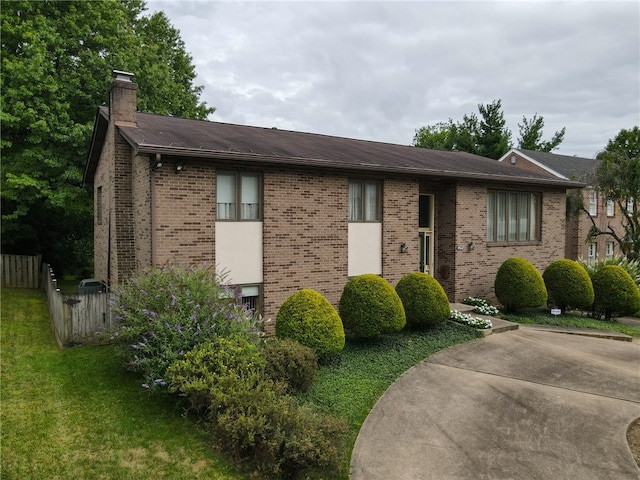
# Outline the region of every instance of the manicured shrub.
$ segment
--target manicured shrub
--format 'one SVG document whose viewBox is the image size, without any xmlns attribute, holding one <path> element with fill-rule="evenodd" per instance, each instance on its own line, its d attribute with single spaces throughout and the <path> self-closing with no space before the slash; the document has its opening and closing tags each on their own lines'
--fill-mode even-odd
<svg viewBox="0 0 640 480">
<path fill-rule="evenodd" d="M 247 335 L 255 333 L 255 317 L 239 302 L 232 289 L 211 268 L 205 267 L 190 268 L 177 265 L 168 265 L 161 268 L 154 268 L 125 282 L 116 292 L 117 298 L 115 309 L 120 326 L 112 338 L 119 343 L 116 351 L 127 369 L 142 373 L 144 380 L 143 387 L 151 389 L 166 389 L 165 373 L 168 366 L 198 344 L 210 341 L 218 336 L 226 336 L 236 333 Z"/>
<path fill-rule="evenodd" d="M 419 272 L 415 272 L 406 275 L 399 281 L 396 287 L 396 291 L 402 302 L 406 316 L 406 324 L 410 327 L 432 327 L 446 321 L 450 315 L 450 304 L 447 296 L 444 290 L 438 281 L 434 278 L 425 273 Z"/>
<path fill-rule="evenodd" d="M 497 272 L 494 285 L 495 293 L 498 300 L 508 311 L 514 311 L 522 308 L 543 306 L 547 300 L 547 291 L 542 277 L 534 265 L 524 258 L 509 258 L 502 263 Z"/>
<path fill-rule="evenodd" d="M 594 302 L 594 292 L 592 282 L 587 272 L 578 262 L 568 259 L 561 259 L 553 262 L 546 268 L 543 274 L 543 278 L 549 297 L 549 302 L 561 309 L 563 313 L 568 308 L 588 310 Z"/>
<path fill-rule="evenodd" d="M 266 339 L 261 352 L 265 362 L 265 372 L 266 376 L 276 382 L 282 382 L 287 384 L 289 393 L 308 391 L 315 381 L 318 366 L 317 361 L 317 357 L 313 349 L 305 346 L 294 340 L 288 339 L 269 338 Z"/>
<path fill-rule="evenodd" d="M 383 278 L 373 274 L 364 274 L 350 279 L 344 287 L 339 304 L 339 312 L 346 329 L 357 336 L 365 338 L 374 338 L 383 334 L 395 332 L 401 330 L 406 325 L 406 317 L 402 303 L 394 288 Z"/>
<path fill-rule="evenodd" d="M 319 358 L 329 357 L 344 349 L 345 339 L 343 324 L 337 312 L 324 296 L 312 289 L 303 289 L 290 296 L 281 306 L 276 317 L 276 337 L 281 338 L 289 338 L 295 340 L 304 345 L 313 349 Z"/>
<path fill-rule="evenodd" d="M 632 278 L 638 287 L 640 288 L 640 259 L 628 259 L 624 256 L 614 256 L 612 257 L 603 259 L 599 259 L 591 264 L 583 259 L 578 259 L 579 262 L 588 273 L 591 278 L 593 278 L 596 272 L 605 266 L 610 265 L 616 265 L 622 267 Z"/>
<path fill-rule="evenodd" d="M 258 347 L 245 337 L 238 335 L 233 335 L 229 338 L 217 337 L 208 342 L 197 345 L 190 351 L 185 354 L 183 359 L 174 361 L 165 372 L 169 391 L 184 396 L 192 409 L 201 414 L 208 412 L 212 408 L 217 412 L 224 408 L 227 403 L 226 396 L 242 387 L 251 388 L 259 383 L 264 377 L 265 361 Z M 277 392 L 278 388 L 272 382 L 271 389 Z M 279 390 L 284 391 L 284 384 Z"/>
<path fill-rule="evenodd" d="M 597 271 L 592 279 L 595 293 L 594 306 L 594 313 L 598 316 L 604 315 L 606 320 L 610 320 L 614 315 L 621 316 L 632 314 L 640 309 L 640 291 L 629 274 L 622 267 L 615 265 L 606 265 Z"/>
</svg>

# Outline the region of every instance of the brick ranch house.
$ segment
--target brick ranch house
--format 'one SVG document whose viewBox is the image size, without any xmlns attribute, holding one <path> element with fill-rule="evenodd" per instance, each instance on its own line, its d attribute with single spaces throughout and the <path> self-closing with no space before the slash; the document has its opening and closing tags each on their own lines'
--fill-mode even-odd
<svg viewBox="0 0 640 480">
<path fill-rule="evenodd" d="M 586 188 L 580 189 L 583 203 L 588 213 L 582 213 L 570 217 L 567 222 L 565 245 L 565 257 L 572 259 L 583 259 L 592 264 L 598 259 L 610 258 L 616 255 L 622 255 L 617 242 L 612 237 L 604 235 L 592 240 L 588 240 L 588 234 L 593 224 L 603 231 L 614 230 L 618 235 L 623 236 L 624 230 L 622 223 L 623 215 L 615 203 L 607 200 L 595 189 L 589 186 L 589 179 L 600 160 L 520 149 L 510 149 L 499 161 L 535 171 L 542 172 L 560 179 L 577 180 L 587 184 Z M 632 203 L 628 203 L 628 208 L 633 208 Z"/>
<path fill-rule="evenodd" d="M 114 286 L 141 269 L 170 262 L 212 264 L 269 318 L 274 318 L 281 303 L 301 287 L 318 290 L 336 307 L 347 278 L 364 273 L 380 274 L 394 286 L 404 274 L 422 270 L 434 276 L 443 286 L 451 301 L 459 301 L 468 295 L 493 298 L 493 281 L 499 265 L 510 256 L 529 258 L 540 270 L 565 253 L 565 190 L 584 185 L 466 153 L 440 151 L 329 136 L 146 114 L 136 112 L 136 86 L 128 73 L 114 72 L 109 108 L 99 108 L 84 176 L 85 184 L 93 188 L 95 212 L 95 276 Z"/>
</svg>

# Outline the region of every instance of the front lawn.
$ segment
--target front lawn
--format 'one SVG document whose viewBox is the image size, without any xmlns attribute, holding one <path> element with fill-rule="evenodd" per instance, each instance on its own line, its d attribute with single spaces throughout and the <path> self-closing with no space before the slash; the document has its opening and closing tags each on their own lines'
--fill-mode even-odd
<svg viewBox="0 0 640 480">
<path fill-rule="evenodd" d="M 192 419 L 184 417 L 171 403 L 149 395 L 141 389 L 139 378 L 127 373 L 113 355 L 113 347 L 76 347 L 59 351 L 52 334 L 45 295 L 38 290 L 3 289 L 1 307 L 1 385 L 2 456 L 0 466 L 3 478 L 24 480 L 49 479 L 195 479 L 237 480 L 250 478 L 210 447 L 207 437 Z"/>
<path fill-rule="evenodd" d="M 502 313 L 499 317 L 508 321 L 525 324 L 553 325 L 558 326 L 584 328 L 616 331 L 634 337 L 640 337 L 640 327 L 625 324 L 614 321 L 608 321 L 596 319 L 571 312 L 556 316 L 552 315 L 547 309 L 529 309 L 513 314 Z"/>
<path fill-rule="evenodd" d="M 32 290 L 2 289 L 1 353 L 2 455 L 1 462 L 2 478 L 13 479 L 152 479 L 246 479 L 254 477 L 231 463 L 211 447 L 212 442 L 198 425 L 168 400 L 150 396 L 140 386 L 140 378 L 125 371 L 114 356 L 112 346 L 81 346 L 59 351 L 53 338 L 44 293 Z M 380 395 L 405 371 L 441 349 L 483 336 L 472 328 L 449 322 L 426 332 L 405 331 L 368 342 L 351 340 L 334 362 L 319 368 L 317 384 L 301 399 L 315 402 L 325 412 L 345 418 L 350 425 L 350 450 L 363 422 Z M 348 478 L 349 454 L 340 473 L 328 472 L 323 478 Z"/>
</svg>

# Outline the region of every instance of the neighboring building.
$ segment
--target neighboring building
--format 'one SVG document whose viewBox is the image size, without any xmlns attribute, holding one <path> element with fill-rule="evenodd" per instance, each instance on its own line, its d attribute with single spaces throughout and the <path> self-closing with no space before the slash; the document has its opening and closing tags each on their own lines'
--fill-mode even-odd
<svg viewBox="0 0 640 480">
<path fill-rule="evenodd" d="M 85 185 L 93 187 L 95 203 L 95 277 L 115 285 L 144 267 L 172 262 L 213 264 L 269 318 L 274 318 L 283 300 L 302 287 L 318 290 L 336 307 L 347 278 L 364 273 L 379 274 L 395 285 L 404 274 L 421 270 L 433 275 L 443 286 L 451 301 L 459 301 L 468 295 L 494 299 L 493 286 L 496 270 L 505 259 L 515 256 L 526 257 L 541 270 L 565 254 L 565 191 L 584 184 L 510 166 L 464 152 L 449 152 L 267 128 L 261 128 L 146 114 L 136 112 L 136 87 L 129 74 L 118 72 L 110 93 L 110 108 L 99 108 L 85 172 Z"/>
<path fill-rule="evenodd" d="M 622 217 L 614 202 L 608 201 L 592 187 L 588 187 L 581 189 L 585 209 L 590 213 L 571 217 L 567 220 L 565 258 L 576 259 L 580 258 L 592 263 L 599 259 L 610 258 L 615 255 L 621 255 L 619 247 L 613 238 L 607 235 L 602 235 L 592 240 L 587 240 L 589 232 L 593 224 L 592 219 L 598 228 L 603 231 L 611 229 L 622 236 L 623 229 L 621 221 Z M 575 180 L 588 184 L 590 176 L 594 171 L 599 162 L 598 160 L 520 149 L 511 149 L 498 161 L 537 172 L 543 172 L 560 179 Z"/>
</svg>

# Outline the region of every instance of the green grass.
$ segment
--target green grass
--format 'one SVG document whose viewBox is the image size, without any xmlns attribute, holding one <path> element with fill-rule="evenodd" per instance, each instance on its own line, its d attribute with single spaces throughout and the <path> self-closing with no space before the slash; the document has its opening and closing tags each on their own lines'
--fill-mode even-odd
<svg viewBox="0 0 640 480">
<path fill-rule="evenodd" d="M 584 328 L 615 331 L 634 337 L 640 337 L 640 327 L 625 324 L 614 321 L 606 321 L 571 313 L 555 316 L 550 314 L 548 310 L 544 309 L 531 309 L 513 314 L 508 314 L 504 313 L 499 316 L 506 320 L 518 323 L 527 324 L 552 325 L 559 326 Z"/>
<path fill-rule="evenodd" d="M 125 372 L 114 356 L 112 346 L 82 347 L 59 350 L 52 334 L 44 293 L 35 290 L 3 289 L 1 307 L 1 385 L 2 456 L 0 465 L 3 479 L 226 479 L 248 479 L 250 475 L 244 475 L 212 448 L 206 435 L 194 422 L 166 400 L 150 396 L 140 387 L 138 378 Z"/>
<path fill-rule="evenodd" d="M 350 428 L 349 437 L 349 449 L 353 447 L 359 430 L 367 415 L 378 399 L 393 382 L 406 371 L 429 356 L 445 348 L 481 337 L 481 333 L 469 327 L 447 322 L 434 329 L 422 331 L 404 331 L 371 341 L 347 341 L 345 348 L 333 364 L 322 366 L 319 370 L 317 380 L 309 393 L 300 395 L 300 399 L 313 402 L 323 411 L 346 419 Z M 339 478 L 348 479 L 348 464 L 345 464 Z"/>
</svg>

